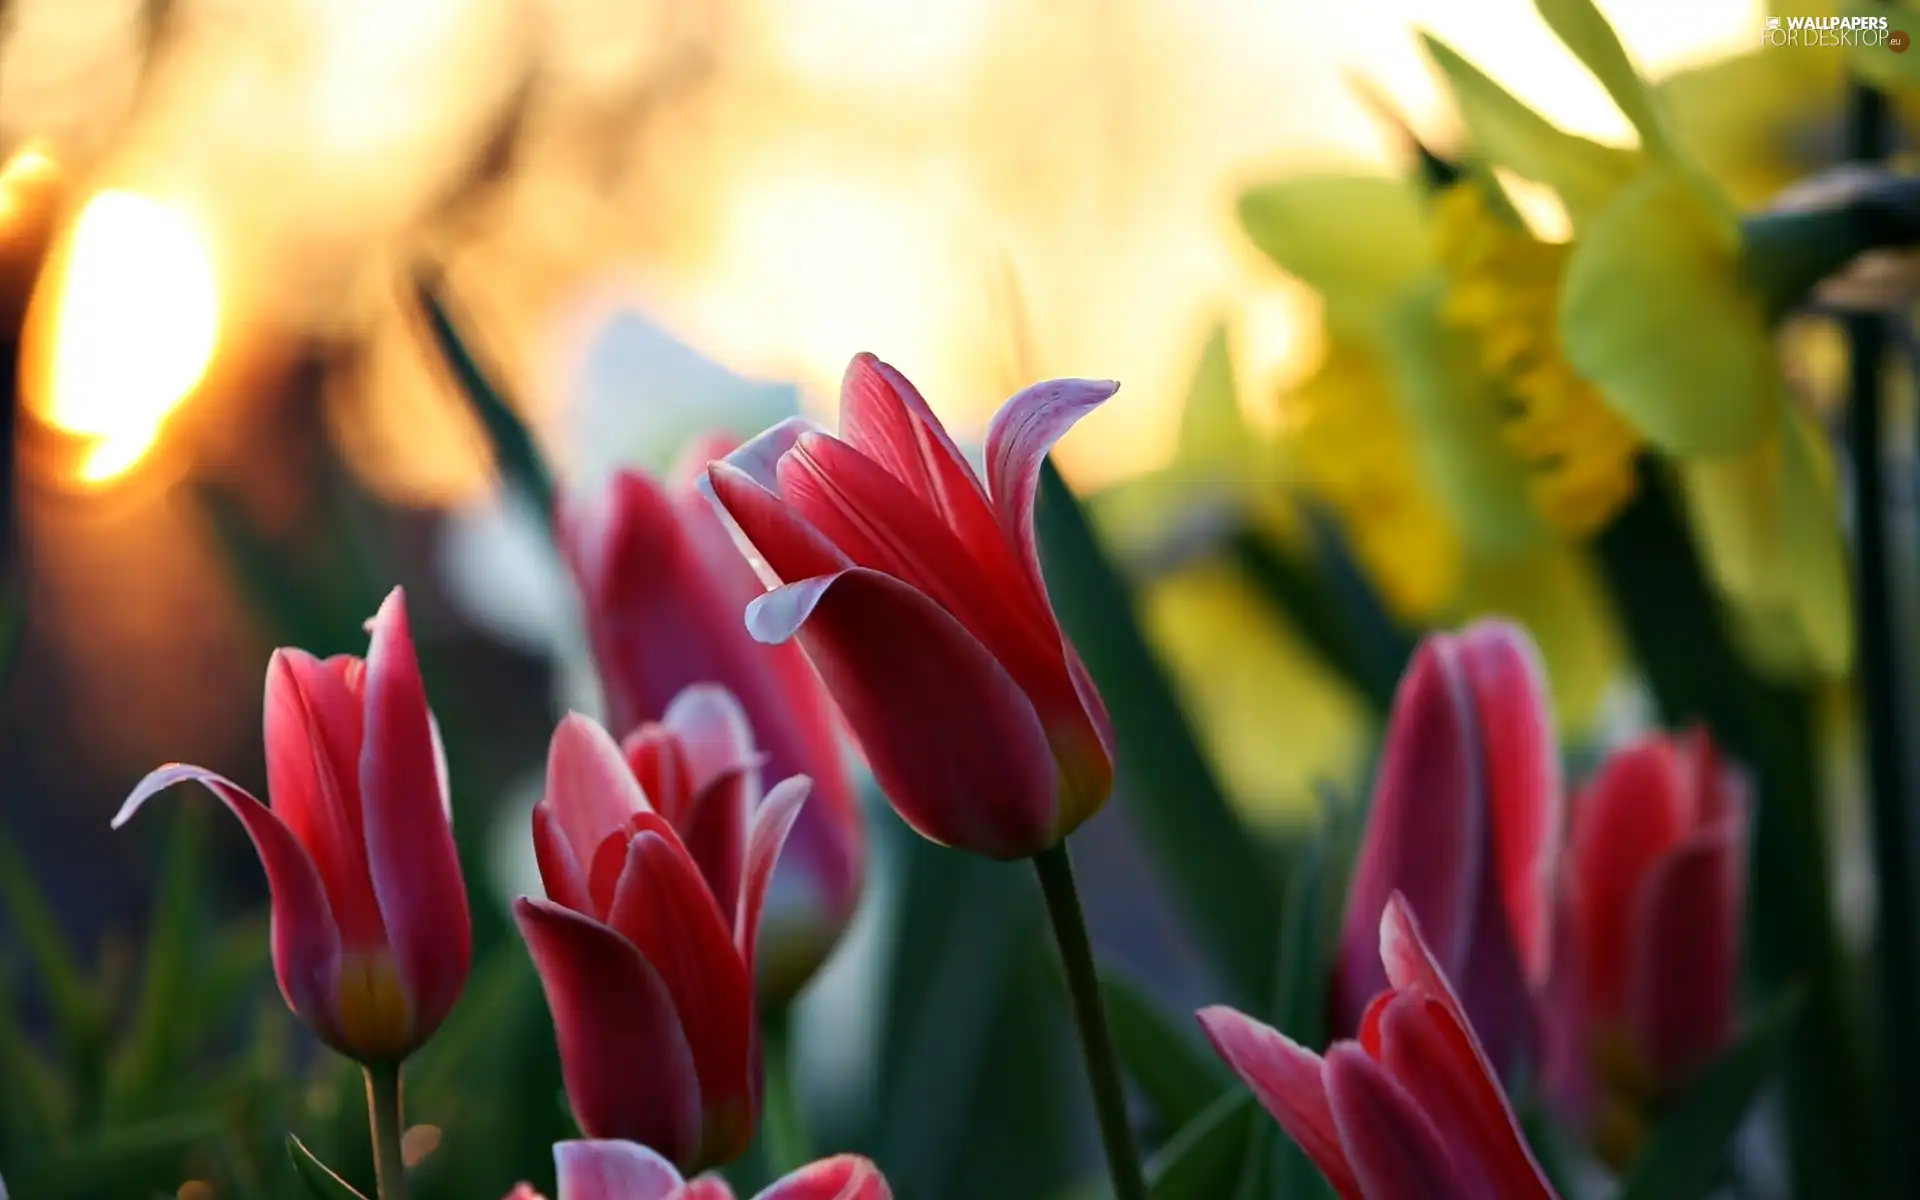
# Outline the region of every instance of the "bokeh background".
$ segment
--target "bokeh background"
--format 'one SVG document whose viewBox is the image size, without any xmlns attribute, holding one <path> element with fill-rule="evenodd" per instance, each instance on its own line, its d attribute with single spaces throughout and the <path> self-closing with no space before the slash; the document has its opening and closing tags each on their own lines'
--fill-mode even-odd
<svg viewBox="0 0 1920 1200">
<path fill-rule="evenodd" d="M 1292 395 L 1322 362 L 1318 300 L 1257 253 L 1238 226 L 1234 201 L 1252 183 L 1315 170 L 1405 171 L 1405 147 L 1381 105 L 1437 147 L 1459 136 L 1413 31 L 1436 32 L 1565 129 L 1624 143 L 1628 124 L 1522 0 L 1062 0 L 1047 6 L 988 0 L 12 0 L 0 25 L 0 244 L 52 219 L 58 236 L 29 317 L 15 468 L 28 631 L 0 711 L 0 833 L 116 1012 L 134 996 L 168 836 L 166 821 L 112 835 L 106 824 L 131 783 L 158 761 L 193 760 L 260 784 L 260 686 L 272 645 L 351 651 L 381 591 L 404 583 L 455 765 L 460 827 L 482 922 L 498 942 L 507 898 L 530 885 L 524 827 L 555 705 L 596 706 L 568 593 L 528 509 L 498 487 L 487 440 L 423 337 L 407 276 L 420 261 L 442 266 L 461 313 L 568 487 L 591 487 L 619 463 L 663 468 L 688 435 L 713 426 L 749 433 L 796 408 L 829 419 L 847 359 L 870 349 L 903 369 L 965 442 L 1018 385 L 1054 374 L 1119 378 L 1121 395 L 1062 444 L 1057 460 L 1140 585 L 1148 624 L 1232 799 L 1279 839 L 1364 785 L 1380 712 L 1207 553 L 1210 505 L 1222 490 L 1285 485 L 1249 456 L 1183 453 L 1181 431 L 1204 381 L 1260 439 L 1285 438 Z M 970 1046 L 1066 1046 L 994 988 L 1046 971 L 1024 944 L 981 942 L 993 905 L 1026 903 L 998 874 L 881 837 L 882 856 L 978 880 L 977 913 L 922 941 L 945 954 L 918 981 L 973 1023 L 878 1031 L 863 1017 L 900 978 L 899 913 L 918 875 L 885 870 L 857 933 L 809 1003 L 808 1086 L 829 1136 L 898 1148 L 903 1195 L 979 1195 L 996 1150 L 957 1151 L 975 1109 L 1011 1140 L 1019 1110 L 974 1087 Z M 1207 1000 L 1209 984 L 1174 929 L 1122 804 L 1090 826 L 1082 851 L 1101 946 L 1185 1004 Z M 1563 717 L 1587 730 L 1643 719 L 1603 605 L 1577 577 L 1526 616 L 1550 648 Z M 1601 4 L 1648 75 L 1663 79 L 1758 49 L 1766 8 L 1749 0 L 1618 0 Z M 1748 201 L 1835 152 L 1837 130 L 1769 85 L 1728 95 L 1729 111 L 1773 117 L 1769 137 L 1730 179 Z M 451 1050 L 426 1094 L 459 1099 L 512 1079 L 546 1121 L 526 1145 L 560 1123 L 551 1047 L 538 1011 L 479 1040 L 511 1042 L 522 1068 L 468 1078 Z M 212 920 L 258 911 L 263 885 L 238 832 L 208 821 L 198 849 Z M 449 1111 L 442 1155 L 485 1162 L 488 1187 L 546 1169 Z M 1091 1161 L 1086 1131 L 1073 1128 L 1055 1153 L 999 1194 L 1042 1195 Z M 303 1133 L 344 1108 L 339 1154 L 351 1163 L 356 1098 L 335 1081 L 284 1122 Z M 873 1063 L 918 1054 L 925 1099 L 891 1095 Z M 472 1005 L 525 1000 L 525 979 L 477 975 Z M 5 995 L 29 1030 L 49 1028 L 47 996 L 30 986 Z M 26 927 L 0 921 L 0 962 L 25 975 Z M 162 1146 L 140 1170 L 229 1169 Z M 271 997 L 254 962 L 233 951 L 247 1006 Z M 1515 186 L 1535 231 L 1554 237 L 1554 205 Z"/>
</svg>

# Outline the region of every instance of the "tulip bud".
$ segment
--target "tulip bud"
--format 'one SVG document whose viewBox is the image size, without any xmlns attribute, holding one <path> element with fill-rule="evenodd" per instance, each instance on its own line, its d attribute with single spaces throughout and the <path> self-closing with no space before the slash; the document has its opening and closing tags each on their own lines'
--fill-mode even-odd
<svg viewBox="0 0 1920 1200">
<path fill-rule="evenodd" d="M 646 1147 L 623 1141 L 565 1141 L 554 1146 L 560 1200 L 734 1200 L 734 1193 L 724 1180 L 712 1175 L 685 1182 L 673 1164 Z M 863 1157 L 844 1155 L 818 1161 L 786 1177 L 759 1193 L 754 1200 L 891 1200 L 891 1190 L 875 1165 Z M 522 1183 L 504 1200 L 543 1200 L 529 1185 Z"/>
</svg>

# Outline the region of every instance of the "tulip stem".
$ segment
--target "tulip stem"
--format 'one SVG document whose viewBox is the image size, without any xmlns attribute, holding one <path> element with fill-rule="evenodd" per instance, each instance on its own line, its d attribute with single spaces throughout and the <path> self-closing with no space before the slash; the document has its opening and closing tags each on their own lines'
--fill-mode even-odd
<svg viewBox="0 0 1920 1200">
<path fill-rule="evenodd" d="M 378 1200 L 406 1200 L 407 1192 L 402 1145 L 402 1132 L 400 1063 L 368 1064 L 365 1068 L 369 1111 L 372 1133 Z"/>
<path fill-rule="evenodd" d="M 794 1086 L 792 1023 L 790 1011 L 771 1014 L 766 1024 L 765 1111 L 763 1121 L 766 1153 L 775 1178 L 782 1177 L 807 1164 L 812 1157 Z"/>
<path fill-rule="evenodd" d="M 1148 1195 L 1128 1116 L 1123 1082 L 1110 1031 L 1067 844 L 1063 841 L 1033 857 L 1061 957 L 1095 1104 L 1096 1112 L 1116 1200 L 1147 1200 Z"/>
</svg>

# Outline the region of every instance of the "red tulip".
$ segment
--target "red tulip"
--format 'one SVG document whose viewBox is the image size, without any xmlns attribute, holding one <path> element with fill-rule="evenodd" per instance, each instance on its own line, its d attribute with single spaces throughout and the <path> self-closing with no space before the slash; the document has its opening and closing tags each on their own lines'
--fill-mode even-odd
<svg viewBox="0 0 1920 1200">
<path fill-rule="evenodd" d="M 643 728 L 629 743 L 633 766 L 600 725 L 576 713 L 562 721 L 551 740 L 545 797 L 534 811 L 533 834 L 547 900 L 520 897 L 514 905 L 554 1016 L 566 1088 L 578 1124 L 590 1137 L 631 1139 L 651 1147 L 689 1171 L 730 1161 L 748 1148 L 761 1108 L 762 1068 L 752 970 L 758 922 L 776 860 L 807 794 L 808 781 L 798 776 L 782 782 L 748 815 L 752 797 L 744 784 L 755 760 L 742 711 L 723 689 L 696 688 L 669 707 L 663 725 Z M 651 801 L 641 777 L 663 798 Z"/>
<path fill-rule="evenodd" d="M 457 1000 L 469 971 L 470 927 L 466 896 L 450 826 L 446 767 L 416 662 L 402 592 L 395 588 L 369 623 L 371 642 L 366 660 L 344 655 L 321 661 L 298 649 L 281 648 L 271 658 L 266 682 L 265 743 L 271 808 L 228 779 L 202 767 L 169 763 L 141 780 L 112 822 L 117 829 L 151 796 L 178 783 L 194 780 L 208 787 L 243 824 L 263 862 L 272 895 L 272 950 L 279 985 L 290 1008 L 330 1046 L 365 1063 L 395 1063 L 428 1039 Z"/>
<path fill-rule="evenodd" d="M 724 1180 L 710 1175 L 686 1182 L 673 1164 L 646 1147 L 623 1141 L 574 1141 L 559 1143 L 555 1148 L 560 1200 L 734 1200 L 734 1194 Z M 891 1200 L 891 1190 L 875 1165 L 861 1156 L 841 1155 L 816 1162 L 788 1176 L 756 1195 L 755 1200 Z M 543 1200 L 532 1188 L 523 1183 L 505 1200 Z"/>
<path fill-rule="evenodd" d="M 1518 1124 L 1480 1040 L 1405 899 L 1397 894 L 1388 899 L 1379 928 L 1379 950 L 1389 987 L 1369 1004 L 1357 1040 L 1335 1042 L 1323 1059 L 1280 1033 L 1228 1007 L 1212 1007 L 1199 1013 L 1200 1023 L 1217 1050 L 1345 1200 L 1531 1200 L 1555 1196 Z"/>
<path fill-rule="evenodd" d="M 731 691 L 745 708 L 772 780 L 805 774 L 814 784 L 769 894 L 759 974 L 763 994 L 776 1003 L 790 998 L 824 962 L 855 912 L 861 891 L 864 847 L 857 801 L 831 700 L 799 645 L 762 646 L 747 633 L 740 613 L 765 590 L 713 507 L 693 486 L 694 471 L 738 444 L 726 438 L 708 438 L 695 447 L 669 488 L 637 472 L 619 473 L 596 504 L 565 506 L 558 523 L 562 547 L 579 591 L 613 730 L 624 733 L 662 717 L 669 702 L 691 684 L 718 683 Z"/>
<path fill-rule="evenodd" d="M 797 419 L 778 425 L 709 468 L 709 485 L 775 588 L 747 608 L 746 627 L 760 641 L 778 645 L 798 636 L 858 738 L 881 788 L 909 825 L 937 842 L 1004 859 L 1030 856 L 1057 843 L 1102 806 L 1112 787 L 1115 743 L 1104 705 L 1052 611 L 1041 569 L 1033 523 L 1035 495 L 1043 459 L 1059 436 L 1116 390 L 1114 383 L 1060 379 L 1036 385 L 1009 399 L 989 426 L 984 487 L 918 392 L 899 372 L 864 353 L 851 363 L 843 387 L 839 438 Z"/>
<path fill-rule="evenodd" d="M 1546 1011 L 1552 1052 L 1548 1084 L 1570 1117 L 1593 1122 L 1601 1149 L 1618 1164 L 1632 1158 L 1645 1106 L 1666 1096 L 1722 1051 L 1733 1029 L 1745 884 L 1746 783 L 1725 764 L 1703 731 L 1677 739 L 1651 736 L 1612 755 L 1574 801 L 1562 880 L 1560 937 Z"/>
<path fill-rule="evenodd" d="M 1386 746 L 1349 895 L 1333 994 L 1337 1031 L 1351 1034 L 1385 981 L 1373 942 L 1388 895 L 1401 892 L 1418 916 L 1446 973 L 1460 981 L 1466 1005 L 1502 1072 L 1531 1052 L 1535 1038 L 1532 987 L 1544 979 L 1549 963 L 1552 876 L 1558 856 L 1563 790 L 1553 724 L 1538 655 L 1524 629 L 1489 620 L 1452 635 L 1432 635 L 1422 643 L 1398 688 L 1386 736 Z"/>
</svg>

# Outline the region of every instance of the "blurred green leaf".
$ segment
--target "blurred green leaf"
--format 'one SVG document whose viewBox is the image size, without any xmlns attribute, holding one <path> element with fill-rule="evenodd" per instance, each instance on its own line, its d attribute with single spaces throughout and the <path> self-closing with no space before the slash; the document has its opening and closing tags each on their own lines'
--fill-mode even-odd
<svg viewBox="0 0 1920 1200">
<path fill-rule="evenodd" d="M 1341 903 L 1342 881 L 1338 863 L 1350 834 L 1354 814 L 1327 796 L 1322 829 L 1295 858 L 1289 880 L 1275 992 L 1275 1026 L 1301 1045 L 1318 1048 L 1327 1041 L 1326 1015 L 1332 960 L 1332 942 Z M 1303 1152 L 1272 1124 L 1270 1166 L 1281 1196 L 1292 1198 L 1328 1195 L 1325 1181 Z"/>
<path fill-rule="evenodd" d="M 1713 1193 L 1726 1165 L 1728 1147 L 1761 1090 L 1773 1077 L 1803 1008 L 1801 996 L 1793 992 L 1766 1009 L 1739 1043 L 1703 1072 L 1661 1122 L 1650 1144 L 1641 1154 L 1619 1192 L 1619 1200 L 1699 1200 Z"/>
<path fill-rule="evenodd" d="M 0 1147 L 33 1145 L 44 1150 L 58 1134 L 64 1132 L 72 1111 L 72 1096 L 66 1080 L 23 1030 L 18 1018 L 23 1009 L 10 973 L 0 970 L 0 1080 L 4 1080 L 6 1103 L 0 1106 Z"/>
<path fill-rule="evenodd" d="M 1240 195 L 1237 214 L 1250 241 L 1278 266 L 1322 295 L 1329 323 L 1349 330 L 1370 325 L 1387 302 L 1432 266 L 1433 251 L 1418 190 L 1399 180 L 1371 175 L 1306 175 L 1257 186 Z"/>
<path fill-rule="evenodd" d="M 363 1195 L 323 1164 L 305 1146 L 296 1135 L 289 1133 L 287 1137 L 287 1149 L 298 1176 L 314 1200 L 367 1200 Z"/>
<path fill-rule="evenodd" d="M 361 639 L 361 621 L 366 614 L 345 609 L 336 594 L 341 580 L 333 573 L 300 571 L 286 549 L 264 533 L 232 495 L 215 484 L 200 484 L 194 493 L 242 593 L 275 637 L 322 655 L 355 647 Z"/>
<path fill-rule="evenodd" d="M 1221 1096 L 1171 1138 L 1146 1164 L 1148 1183 L 1153 1200 L 1210 1200 L 1228 1193 L 1236 1183 L 1247 1155 L 1249 1136 L 1253 1123 L 1266 1117 L 1248 1092 L 1240 1090 Z"/>
<path fill-rule="evenodd" d="M 1109 970 L 1100 976 L 1113 1039 L 1126 1072 L 1150 1104 L 1165 1128 L 1179 1130 L 1189 1126 L 1235 1086 L 1232 1074 L 1197 1034 L 1192 1017 L 1170 1014 L 1146 992 L 1122 974 Z"/>
<path fill-rule="evenodd" d="M 21 941 L 50 1007 L 63 1045 L 75 1064 L 96 1061 L 105 1033 L 107 1015 L 104 1000 L 83 970 L 49 902 L 10 837 L 0 835 L 0 907 Z"/>
<path fill-rule="evenodd" d="M 217 1117 L 202 1111 L 185 1111 L 162 1117 L 108 1128 L 85 1138 L 10 1182 L 22 1198 L 79 1194 L 116 1195 L 125 1195 L 132 1179 L 151 1179 L 177 1166 L 186 1154 L 204 1151 L 228 1141 L 228 1134 Z M 177 1186 L 177 1175 L 169 1186 Z"/>
<path fill-rule="evenodd" d="M 1150 853 L 1157 858 L 1198 939 L 1209 950 L 1224 981 L 1241 1000 L 1265 993 L 1278 943 L 1278 894 L 1270 855 L 1232 809 L 1187 720 L 1168 675 L 1140 630 L 1132 591 L 1094 535 L 1081 505 L 1049 460 L 1041 474 L 1037 524 L 1049 592 L 1063 624 L 1100 687 L 1116 731 L 1120 757 L 1119 795 L 1124 799 Z"/>
<path fill-rule="evenodd" d="M 1567 46 L 1601 84 L 1638 133 L 1642 147 L 1648 154 L 1671 157 L 1678 154 L 1655 98 L 1637 72 L 1613 27 L 1590 0 L 1536 0 L 1536 9 L 1563 44 Z"/>
<path fill-rule="evenodd" d="M 414 275 L 415 296 L 424 314 L 434 346 L 482 424 L 494 448 L 501 472 L 524 490 L 550 525 L 555 511 L 554 482 L 529 431 L 497 382 L 498 374 L 484 367 L 450 313 L 444 298 L 445 282 L 435 269 L 422 266 Z"/>
<path fill-rule="evenodd" d="M 130 1029 L 109 1064 L 104 1110 L 109 1119 L 137 1108 L 182 1058 L 205 1021 L 204 999 L 198 994 L 196 960 L 202 943 L 200 901 L 206 884 L 205 853 L 210 813 L 196 798 L 173 809 L 171 837 L 147 940 L 144 980 Z"/>
</svg>

